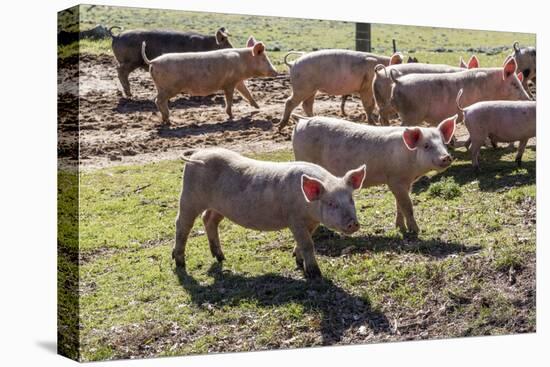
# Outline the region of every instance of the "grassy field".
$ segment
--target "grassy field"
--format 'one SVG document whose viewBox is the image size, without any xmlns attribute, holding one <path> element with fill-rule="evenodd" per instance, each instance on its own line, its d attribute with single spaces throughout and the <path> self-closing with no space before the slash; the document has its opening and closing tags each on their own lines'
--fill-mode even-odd
<svg viewBox="0 0 550 367">
<path fill-rule="evenodd" d="M 247 230 L 226 220 L 221 223 L 220 236 L 227 260 L 221 268 L 211 256 L 202 223 L 197 221 L 188 242 L 186 274 L 177 273 L 171 259 L 176 211 L 181 184 L 183 161 L 169 161 L 137 166 L 116 167 L 81 174 L 80 209 L 80 336 L 83 360 L 92 360 L 283 348 L 425 338 L 533 332 L 535 328 L 535 292 L 534 275 L 535 249 L 535 149 L 527 147 L 523 168 L 516 168 L 513 161 L 515 152 L 507 148 L 482 150 L 482 174 L 475 176 L 463 147 L 455 151 L 456 162 L 445 173 L 421 180 L 415 184 L 412 196 L 421 233 L 418 239 L 406 239 L 393 227 L 394 199 L 384 186 L 362 190 L 355 196 L 362 230 L 348 238 L 321 228 L 315 236 L 317 257 L 325 279 L 312 283 L 305 281 L 291 254 L 294 241 L 289 231 L 261 232 Z M 266 160 L 292 160 L 291 152 L 284 151 L 254 156 Z"/>
<path fill-rule="evenodd" d="M 235 47 L 243 47 L 249 35 L 254 35 L 257 39 L 266 42 L 273 63 L 281 71 L 287 70 L 282 59 L 285 53 L 291 50 L 311 51 L 316 49 L 333 48 L 355 49 L 355 23 L 349 22 L 252 16 L 133 8 L 94 6 L 83 5 L 80 10 L 81 30 L 92 28 L 97 24 L 102 24 L 108 27 L 116 25 L 129 29 L 156 29 L 161 28 L 185 31 L 192 30 L 212 35 L 221 26 L 227 27 L 233 36 L 232 41 Z M 407 55 L 416 56 L 421 62 L 442 63 L 457 65 L 461 56 L 467 59 L 474 53 L 479 57 L 482 66 L 500 66 L 505 58 L 511 51 L 512 43 L 517 40 L 523 45 L 535 45 L 535 34 L 499 32 L 442 28 L 372 24 L 373 53 L 392 54 L 392 39 L 396 40 L 398 49 Z M 84 40 L 81 44 L 82 52 L 112 54 L 110 38 L 98 41 Z M 78 47 L 74 44 L 59 47 L 59 57 L 65 57 L 77 53 Z M 64 30 L 76 30 L 78 26 L 62 18 L 65 23 Z"/>
</svg>

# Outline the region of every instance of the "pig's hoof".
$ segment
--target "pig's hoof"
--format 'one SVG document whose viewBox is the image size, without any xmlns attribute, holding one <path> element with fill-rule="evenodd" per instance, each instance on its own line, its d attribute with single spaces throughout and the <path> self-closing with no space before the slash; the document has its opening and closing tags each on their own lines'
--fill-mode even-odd
<svg viewBox="0 0 550 367">
<path fill-rule="evenodd" d="M 303 259 L 296 257 L 295 260 L 297 268 L 300 270 L 304 269 L 304 263 Z"/>
<path fill-rule="evenodd" d="M 179 269 L 185 269 L 186 266 L 185 261 L 185 260 L 181 258 L 176 257 L 174 258 L 176 266 Z"/>
<path fill-rule="evenodd" d="M 316 265 L 312 266 L 309 266 L 305 268 L 304 272 L 307 279 L 316 279 L 321 278 L 321 272 L 318 266 Z"/>
<path fill-rule="evenodd" d="M 222 263 L 225 259 L 226 261 L 224 254 L 222 253 L 215 255 L 216 259 L 219 263 Z"/>
<path fill-rule="evenodd" d="M 404 234 L 404 237 L 408 239 L 417 239 L 418 237 L 418 229 L 415 231 L 409 231 Z"/>
<path fill-rule="evenodd" d="M 518 167 L 522 167 L 522 161 L 520 159 L 516 159 L 515 161 Z"/>
</svg>

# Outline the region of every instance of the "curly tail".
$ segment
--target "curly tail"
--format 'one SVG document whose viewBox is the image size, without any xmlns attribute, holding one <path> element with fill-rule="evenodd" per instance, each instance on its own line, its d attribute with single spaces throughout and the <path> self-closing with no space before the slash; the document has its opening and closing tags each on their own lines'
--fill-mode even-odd
<svg viewBox="0 0 550 367">
<path fill-rule="evenodd" d="M 294 113 L 291 114 L 291 119 L 297 123 L 300 120 L 309 120 L 313 117 L 309 117 L 301 115 Z"/>
<path fill-rule="evenodd" d="M 392 79 L 393 83 L 397 83 L 397 77 L 398 77 L 400 76 L 400 72 L 394 69 L 391 69 L 389 75 L 390 73 L 390 78 Z M 396 76 L 395 77 L 394 72 L 398 75 Z"/>
<path fill-rule="evenodd" d="M 142 57 L 143 59 L 146 64 L 149 65 L 151 64 L 151 62 L 147 57 L 145 51 L 146 46 L 146 42 L 144 41 L 143 40 L 142 45 L 141 51 Z"/>
<path fill-rule="evenodd" d="M 118 29 L 122 32 L 124 29 L 123 27 L 117 26 L 114 26 L 110 27 L 107 31 L 111 38 L 118 37 L 114 35 L 112 33 L 113 28 L 114 29 Z"/>
<path fill-rule="evenodd" d="M 461 107 L 460 102 L 461 98 L 463 94 L 463 89 L 461 88 L 458 93 L 456 99 L 456 104 L 458 109 L 462 112 L 464 112 L 464 109 Z"/>
<path fill-rule="evenodd" d="M 385 65 L 381 64 L 377 64 L 374 69 L 376 73 L 382 69 L 383 69 L 384 73 L 385 73 L 385 77 L 388 77 L 388 75 Z"/>
<path fill-rule="evenodd" d="M 305 52 L 294 51 L 290 51 L 284 56 L 284 60 L 283 60 L 285 64 L 286 64 L 288 68 L 291 68 L 294 64 L 294 62 L 291 63 L 287 62 L 287 57 L 294 54 L 301 55 L 305 54 Z"/>
<path fill-rule="evenodd" d="M 193 154 L 198 150 L 195 149 L 191 149 L 184 151 L 182 156 L 181 159 L 186 162 L 188 163 L 205 164 L 205 162 L 204 161 L 192 159 L 187 157 Z"/>
</svg>

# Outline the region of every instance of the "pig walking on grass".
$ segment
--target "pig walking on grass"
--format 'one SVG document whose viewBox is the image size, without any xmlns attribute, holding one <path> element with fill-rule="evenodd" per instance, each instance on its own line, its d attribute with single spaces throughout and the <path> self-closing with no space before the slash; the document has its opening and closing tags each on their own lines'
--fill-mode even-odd
<svg viewBox="0 0 550 367">
<path fill-rule="evenodd" d="M 365 163 L 368 171 L 361 187 L 366 187 L 387 184 L 396 198 L 396 226 L 403 232 L 409 231 L 417 234 L 419 230 L 413 214 L 413 205 L 409 195 L 413 183 L 429 171 L 443 171 L 451 165 L 452 159 L 446 148 L 454 133 L 456 117 L 448 118 L 440 123 L 438 127 L 426 128 L 416 127 L 412 128 L 377 126 L 370 126 L 328 117 L 319 117 L 309 118 L 293 115 L 298 121 L 292 137 L 293 148 L 296 160 L 308 161 L 320 165 L 335 175 L 341 175 L 354 166 Z"/>
<path fill-rule="evenodd" d="M 368 122 L 374 123 L 373 115 L 374 103 L 372 92 L 372 81 L 374 74 L 374 67 L 378 64 L 388 65 L 402 62 L 401 54 L 395 54 L 391 57 L 381 56 L 363 52 L 333 49 L 311 52 L 301 57 L 292 64 L 285 62 L 290 68 L 290 81 L 292 88 L 292 95 L 286 100 L 284 113 L 279 125 L 279 132 L 286 126 L 293 110 L 301 103 L 307 116 L 313 116 L 313 105 L 316 93 L 320 91 L 332 95 L 342 95 L 359 94 L 367 115 Z"/>
<path fill-rule="evenodd" d="M 188 162 L 185 167 L 178 215 L 176 221 L 176 243 L 172 254 L 178 268 L 185 268 L 185 249 L 187 238 L 197 216 L 202 216 L 212 255 L 220 262 L 225 259 L 220 243 L 218 232 L 218 225 L 225 217 L 246 228 L 265 231 L 271 231 L 289 228 L 297 242 L 294 251 L 296 262 L 304 271 L 307 278 L 317 277 L 321 275 L 314 253 L 314 246 L 311 235 L 321 222 L 328 227 L 347 234 L 351 234 L 359 229 L 352 192 L 361 188 L 366 169 L 364 164 L 359 164 L 357 168 L 349 170 L 340 177 L 335 177 L 323 168 L 311 163 L 303 162 L 268 162 L 249 159 L 229 150 L 218 148 L 211 148 L 196 151 L 189 157 L 183 159 Z"/>
<path fill-rule="evenodd" d="M 468 105 L 485 100 L 526 100 L 530 99 L 516 73 L 517 65 L 514 58 L 509 57 L 505 60 L 504 67 L 496 68 L 480 68 L 453 73 L 439 74 L 411 74 L 400 77 L 395 69 L 389 73 L 394 83 L 391 95 L 391 105 L 398 113 L 403 125 L 417 125 L 424 121 L 434 125 L 446 118 L 455 114 L 461 114 L 456 105 L 456 97 L 460 89 L 464 89 L 464 105 Z"/>
<path fill-rule="evenodd" d="M 226 112 L 229 118 L 233 118 L 232 105 L 234 91 L 236 88 L 253 107 L 259 108 L 244 83 L 245 80 L 254 77 L 261 77 L 276 76 L 277 74 L 266 53 L 264 43 L 256 41 L 252 36 L 248 40 L 246 48 L 237 48 L 203 52 L 165 54 L 152 60 L 148 59 L 146 52 L 146 43 L 142 44 L 142 56 L 146 64 L 150 65 L 150 72 L 158 93 L 155 102 L 161 113 L 163 123 L 169 123 L 169 117 L 168 102 L 170 98 L 180 93 L 186 93 L 197 96 L 206 96 L 221 90 L 225 93 Z"/>
<path fill-rule="evenodd" d="M 166 30 L 134 30 L 122 32 L 118 35 L 113 35 L 111 31 L 114 28 L 122 28 L 115 26 L 109 29 L 109 33 L 112 38 L 112 50 L 118 64 L 117 69 L 118 77 L 126 97 L 131 97 L 130 85 L 128 77 L 131 72 L 138 68 L 147 66 L 142 57 L 141 52 L 142 43 L 146 42 L 148 46 L 147 52 L 151 59 L 167 53 L 208 51 L 227 48 L 233 48 L 228 38 L 230 33 L 223 27 L 219 28 L 214 35 L 205 35 L 194 32 L 182 32 Z"/>
<path fill-rule="evenodd" d="M 397 70 L 400 76 L 412 74 L 434 74 L 453 73 L 462 71 L 466 68 L 471 69 L 479 67 L 479 61 L 474 54 L 466 65 L 461 57 L 460 62 L 460 66 L 456 67 L 442 64 L 433 64 L 415 63 L 391 65 L 387 67 L 378 64 L 375 68 L 375 74 L 373 80 L 373 93 L 376 105 L 379 111 L 379 123 L 382 125 L 389 125 L 389 118 L 396 113 L 390 102 L 393 82 L 389 74 L 393 70 Z"/>
<path fill-rule="evenodd" d="M 493 143 L 502 142 L 511 142 L 520 141 L 515 161 L 521 167 L 521 160 L 528 140 L 536 136 L 536 101 L 485 101 L 476 103 L 463 109 L 460 103 L 463 91 L 461 89 L 456 99 L 457 107 L 464 113 L 464 121 L 470 135 L 468 140 L 466 146 L 470 151 L 472 159 L 472 164 L 475 170 L 479 172 L 479 159 L 480 149 L 488 137 Z"/>
</svg>

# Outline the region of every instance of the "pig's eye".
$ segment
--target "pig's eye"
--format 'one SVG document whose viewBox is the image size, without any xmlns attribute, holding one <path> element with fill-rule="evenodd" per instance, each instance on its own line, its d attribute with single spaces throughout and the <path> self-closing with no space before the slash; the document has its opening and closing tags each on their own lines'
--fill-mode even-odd
<svg viewBox="0 0 550 367">
<path fill-rule="evenodd" d="M 328 204 L 329 208 L 333 208 L 332 209 L 339 207 L 338 206 L 335 202 L 331 201 L 329 201 Z"/>
<path fill-rule="evenodd" d="M 429 150 L 431 147 L 429 143 L 427 143 L 424 145 L 424 149 L 426 150 Z"/>
</svg>

